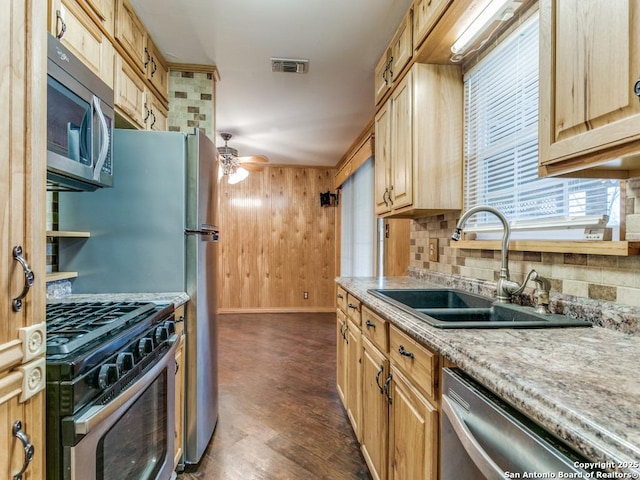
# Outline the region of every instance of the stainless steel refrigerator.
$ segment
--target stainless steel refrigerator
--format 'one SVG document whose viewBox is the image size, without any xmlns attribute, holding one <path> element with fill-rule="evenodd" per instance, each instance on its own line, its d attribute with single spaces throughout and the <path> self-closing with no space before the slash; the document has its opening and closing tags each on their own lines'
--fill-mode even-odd
<svg viewBox="0 0 640 480">
<path fill-rule="evenodd" d="M 58 248 L 60 270 L 79 272 L 72 286 L 74 293 L 187 292 L 190 297 L 185 313 L 185 349 L 186 362 L 184 463 L 192 464 L 198 463 L 211 438 L 218 419 L 218 389 L 216 291 L 217 243 L 215 146 L 209 138 L 197 131 L 192 134 L 115 129 L 113 142 L 114 186 L 93 192 L 65 192 L 59 194 L 59 230 L 90 231 L 90 238 L 63 241 Z"/>
</svg>

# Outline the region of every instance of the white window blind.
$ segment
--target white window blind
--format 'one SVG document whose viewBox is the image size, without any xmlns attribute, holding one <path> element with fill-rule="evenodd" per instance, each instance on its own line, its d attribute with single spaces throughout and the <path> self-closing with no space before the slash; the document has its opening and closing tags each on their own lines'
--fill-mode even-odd
<svg viewBox="0 0 640 480">
<path fill-rule="evenodd" d="M 376 219 L 374 208 L 373 190 L 374 186 L 374 167 L 373 160 L 369 159 L 350 177 L 343 184 L 340 199 L 342 211 L 341 234 L 341 255 L 340 276 L 374 276 L 376 263 Z"/>
<path fill-rule="evenodd" d="M 538 178 L 538 15 L 534 14 L 464 76 L 465 100 L 465 209 L 482 204 L 488 204 L 504 212 L 514 229 L 555 229 L 563 237 L 562 231 L 573 226 L 593 225 L 606 214 L 610 219 L 609 224 L 619 222 L 619 181 L 613 180 Z M 491 230 L 493 225 L 499 225 L 496 218 L 489 214 L 477 214 L 470 218 L 466 230 Z"/>
</svg>

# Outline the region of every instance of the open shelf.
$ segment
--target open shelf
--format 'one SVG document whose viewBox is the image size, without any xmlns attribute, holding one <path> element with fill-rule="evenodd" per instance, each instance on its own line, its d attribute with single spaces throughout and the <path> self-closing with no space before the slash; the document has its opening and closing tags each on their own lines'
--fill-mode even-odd
<svg viewBox="0 0 640 480">
<path fill-rule="evenodd" d="M 53 230 L 55 231 L 46 231 L 46 237 L 65 238 L 90 238 L 90 232 L 80 231 L 59 231 Z"/>
<path fill-rule="evenodd" d="M 76 272 L 52 272 L 46 274 L 46 282 L 50 282 L 68 279 L 76 278 L 79 274 Z"/>
<path fill-rule="evenodd" d="M 548 252 L 557 253 L 589 254 L 596 255 L 619 256 L 631 256 L 640 255 L 640 242 L 622 241 L 556 241 L 534 240 L 511 240 L 509 246 L 509 250 L 514 251 Z M 457 242 L 451 242 L 450 247 L 462 249 L 487 250 L 501 250 L 501 240 L 462 240 Z"/>
</svg>

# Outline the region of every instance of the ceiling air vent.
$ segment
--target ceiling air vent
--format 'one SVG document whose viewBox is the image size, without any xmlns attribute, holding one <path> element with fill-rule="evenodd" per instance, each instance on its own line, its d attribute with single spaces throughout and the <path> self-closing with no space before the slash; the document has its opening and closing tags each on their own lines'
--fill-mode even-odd
<svg viewBox="0 0 640 480">
<path fill-rule="evenodd" d="M 297 73 L 303 74 L 308 72 L 308 60 L 300 59 L 271 58 L 272 72 Z"/>
</svg>

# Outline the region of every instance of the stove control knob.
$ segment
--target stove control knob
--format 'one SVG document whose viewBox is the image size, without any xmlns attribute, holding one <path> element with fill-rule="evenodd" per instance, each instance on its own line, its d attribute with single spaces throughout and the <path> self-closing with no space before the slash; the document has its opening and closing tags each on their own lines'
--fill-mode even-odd
<svg viewBox="0 0 640 480">
<path fill-rule="evenodd" d="M 164 322 L 163 326 L 166 328 L 167 328 L 169 336 L 171 336 L 175 333 L 176 329 L 175 326 L 175 322 L 171 320 L 168 320 Z"/>
<path fill-rule="evenodd" d="M 140 356 L 140 357 L 144 357 L 149 354 L 153 351 L 154 347 L 153 339 L 149 337 L 145 337 L 140 340 L 138 345 L 138 349 Z"/>
<path fill-rule="evenodd" d="M 155 329 L 155 339 L 156 345 L 160 345 L 161 344 L 169 338 L 169 334 L 168 329 L 164 326 L 160 326 Z"/>
<path fill-rule="evenodd" d="M 101 390 L 105 390 L 112 385 L 117 382 L 119 378 L 118 369 L 116 364 L 106 364 L 101 366 L 98 376 L 98 385 Z"/>
<path fill-rule="evenodd" d="M 117 355 L 116 361 L 116 365 L 118 369 L 120 375 L 124 375 L 124 374 L 132 369 L 135 365 L 134 357 L 133 353 L 129 352 L 122 352 Z"/>
</svg>

